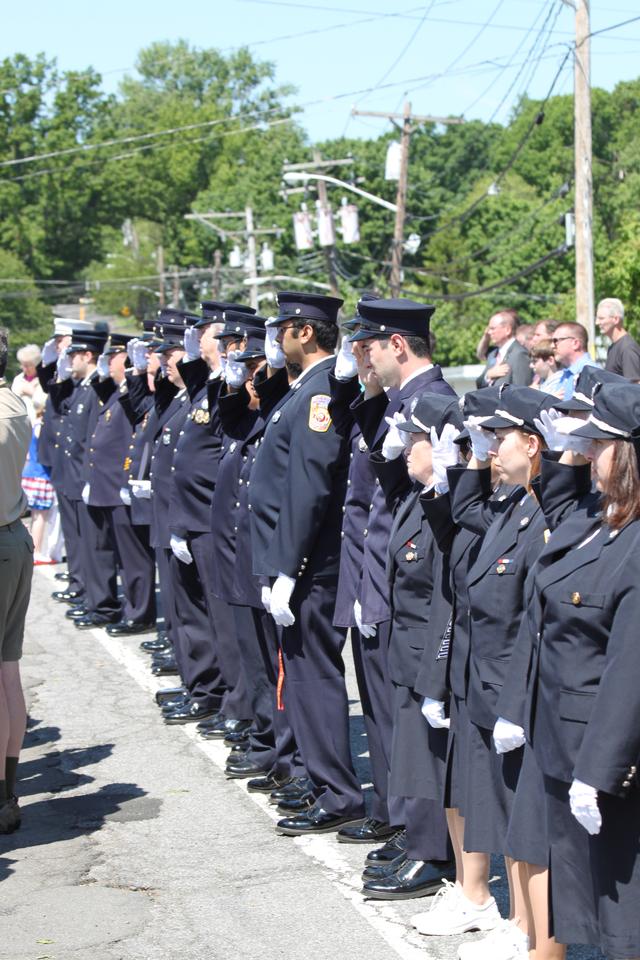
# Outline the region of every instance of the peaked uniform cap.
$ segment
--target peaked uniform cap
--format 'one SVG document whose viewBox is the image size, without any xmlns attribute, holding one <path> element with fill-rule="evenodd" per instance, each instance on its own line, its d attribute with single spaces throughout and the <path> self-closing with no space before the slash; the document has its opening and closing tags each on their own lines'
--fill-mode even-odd
<svg viewBox="0 0 640 960">
<path fill-rule="evenodd" d="M 288 320 L 318 320 L 338 324 L 338 312 L 344 302 L 342 299 L 330 296 L 312 293 L 303 293 L 287 291 L 282 291 L 277 294 L 278 315 L 267 320 L 267 326 L 273 326 L 278 325 Z"/>
<path fill-rule="evenodd" d="M 571 432 L 573 436 L 584 437 L 590 439 L 640 441 L 640 385 L 627 382 L 621 383 L 605 383 L 595 393 L 593 409 L 585 425 Z"/>
<path fill-rule="evenodd" d="M 437 435 L 441 435 L 443 427 L 447 424 L 452 424 L 459 430 L 463 429 L 462 415 L 458 398 L 431 393 L 426 393 L 415 398 L 411 405 L 410 414 L 406 421 L 397 423 L 397 429 L 411 433 L 430 433 L 431 427 L 435 428 Z"/>
<path fill-rule="evenodd" d="M 541 412 L 554 406 L 554 398 L 533 388 L 507 385 L 501 389 L 499 399 L 493 416 L 481 425 L 488 430 L 516 428 L 539 434 L 539 430 L 535 423 L 535 419 L 539 419 Z"/>
<path fill-rule="evenodd" d="M 89 351 L 101 353 L 105 345 L 107 338 L 107 332 L 98 332 L 94 329 L 87 330 L 86 328 L 74 328 L 71 333 L 72 342 L 67 348 L 67 354 L 84 351 Z"/>
<path fill-rule="evenodd" d="M 359 302 L 359 311 L 361 319 L 359 330 L 351 337 L 351 341 L 385 337 L 395 334 L 428 338 L 430 330 L 430 321 L 435 311 L 434 306 L 403 298 L 377 299 Z"/>
<path fill-rule="evenodd" d="M 250 306 L 232 302 L 206 300 L 201 302 L 201 310 L 202 314 L 195 326 L 199 328 L 213 322 L 224 322 L 224 313 L 228 310 L 248 315 L 254 315 L 257 311 Z"/>
<path fill-rule="evenodd" d="M 121 352 L 126 351 L 126 347 L 130 340 L 134 339 L 134 335 L 119 333 L 113 333 L 108 336 L 103 352 L 104 355 L 114 355 Z"/>
</svg>

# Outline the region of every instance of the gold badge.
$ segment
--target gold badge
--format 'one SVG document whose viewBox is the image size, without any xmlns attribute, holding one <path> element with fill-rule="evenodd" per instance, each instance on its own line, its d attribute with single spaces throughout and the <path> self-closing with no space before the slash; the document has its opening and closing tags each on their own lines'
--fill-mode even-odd
<svg viewBox="0 0 640 960">
<path fill-rule="evenodd" d="M 571 601 L 575 606 L 579 606 L 580 605 L 582 600 L 581 595 L 580 593 L 576 591 L 576 592 L 572 593 L 571 597 Z"/>
<path fill-rule="evenodd" d="M 416 560 L 416 554 L 415 552 L 410 550 L 405 555 L 405 559 L 408 561 L 412 561 Z"/>
<path fill-rule="evenodd" d="M 315 432 L 326 432 L 329 428 L 331 424 L 331 418 L 329 414 L 328 407 L 331 398 L 327 395 L 316 395 L 311 398 L 309 416 L 309 428 Z"/>
<path fill-rule="evenodd" d="M 127 456 L 125 459 L 123 466 L 124 471 L 128 472 L 130 469 L 132 462 L 132 458 Z"/>
<path fill-rule="evenodd" d="M 112 412 L 109 408 L 109 410 L 107 410 L 105 414 L 105 418 L 106 422 L 109 422 L 111 420 L 112 416 Z"/>
<path fill-rule="evenodd" d="M 499 564 L 498 564 L 496 568 L 496 572 L 499 574 L 503 574 L 506 570 L 506 568 L 505 564 L 501 563 Z"/>
</svg>

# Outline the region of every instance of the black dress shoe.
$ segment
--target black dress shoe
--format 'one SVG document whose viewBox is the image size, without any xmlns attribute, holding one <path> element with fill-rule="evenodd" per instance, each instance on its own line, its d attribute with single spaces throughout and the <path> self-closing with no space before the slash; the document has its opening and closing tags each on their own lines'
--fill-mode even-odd
<svg viewBox="0 0 640 960">
<path fill-rule="evenodd" d="M 366 864 L 377 865 L 393 861 L 398 855 L 406 850 L 406 831 L 403 829 L 396 832 L 383 846 L 373 850 L 369 853 L 366 859 Z"/>
<path fill-rule="evenodd" d="M 336 832 L 339 828 L 349 823 L 354 823 L 358 818 L 348 817 L 328 812 L 318 806 L 314 806 L 309 811 L 279 821 L 276 828 L 279 833 L 286 836 L 296 836 L 311 835 Z"/>
<path fill-rule="evenodd" d="M 454 872 L 451 863 L 437 863 L 406 859 L 396 872 L 378 879 L 364 881 L 362 892 L 365 897 L 384 900 L 409 899 L 431 895 L 442 888 L 442 880 L 454 880 Z"/>
<path fill-rule="evenodd" d="M 65 611 L 65 617 L 69 619 L 74 620 L 84 617 L 90 614 L 92 612 L 87 608 L 80 604 L 71 607 Z"/>
<path fill-rule="evenodd" d="M 230 718 L 226 718 L 215 724 L 207 731 L 207 739 L 225 739 L 231 733 L 241 732 L 247 729 L 251 726 L 252 721 L 248 720 L 239 720 Z"/>
<path fill-rule="evenodd" d="M 186 693 L 173 699 L 167 700 L 162 704 L 161 709 L 162 714 L 165 716 L 172 713 L 177 709 L 188 707 L 192 702 L 190 695 Z"/>
<path fill-rule="evenodd" d="M 225 745 L 232 747 L 238 744 L 243 744 L 249 740 L 249 736 L 248 732 L 238 732 L 236 731 L 225 734 L 224 741 Z"/>
<path fill-rule="evenodd" d="M 70 573 L 61 571 L 54 574 L 54 579 L 61 582 L 71 582 L 71 577 Z"/>
<path fill-rule="evenodd" d="M 262 775 L 266 772 L 263 767 L 251 760 L 244 761 L 231 764 L 228 762 L 224 772 L 228 778 L 237 779 L 248 779 Z"/>
<path fill-rule="evenodd" d="M 339 831 L 337 838 L 339 842 L 356 844 L 361 843 L 374 843 L 378 841 L 383 841 L 393 836 L 397 833 L 397 829 L 384 822 L 371 818 L 366 818 L 362 823 L 353 827 L 346 827 Z"/>
<path fill-rule="evenodd" d="M 158 639 L 143 641 L 139 644 L 140 648 L 146 652 L 151 654 L 171 649 L 172 645 L 170 641 L 166 638 L 164 639 Z"/>
<path fill-rule="evenodd" d="M 174 660 L 168 660 L 161 663 L 154 664 L 151 671 L 154 676 L 164 676 L 179 675 L 177 664 Z"/>
<path fill-rule="evenodd" d="M 65 590 L 60 591 L 54 591 L 51 595 L 53 599 L 59 602 L 70 603 L 74 603 L 83 599 L 85 593 L 81 591 Z"/>
<path fill-rule="evenodd" d="M 280 801 L 276 808 L 278 812 L 286 816 L 290 816 L 301 813 L 311 809 L 316 804 L 316 796 L 312 793 L 306 793 L 299 798 Z"/>
<path fill-rule="evenodd" d="M 168 700 L 173 699 L 180 695 L 187 695 L 187 690 L 183 687 L 175 687 L 171 688 L 167 688 L 156 691 L 154 696 L 156 704 L 161 705 Z"/>
<path fill-rule="evenodd" d="M 400 853 L 393 861 L 373 866 L 366 866 L 362 873 L 362 877 L 363 881 L 377 879 L 382 877 L 389 876 L 397 872 L 406 861 L 406 853 Z"/>
<path fill-rule="evenodd" d="M 132 620 L 124 620 L 117 623 L 111 624 L 107 627 L 107 633 L 112 636 L 127 636 L 150 632 L 155 630 L 155 622 L 151 623 L 143 623 Z"/>
<path fill-rule="evenodd" d="M 245 756 L 250 750 L 250 746 L 248 742 L 245 743 L 237 744 L 233 746 L 230 750 L 229 755 L 229 760 L 236 760 Z"/>
<path fill-rule="evenodd" d="M 197 728 L 198 732 L 203 732 L 211 729 L 215 727 L 222 721 L 225 719 L 224 715 L 219 712 L 212 717 L 202 721 L 198 724 Z"/>
<path fill-rule="evenodd" d="M 274 790 L 285 785 L 289 781 L 289 777 L 282 780 L 270 775 L 269 775 L 250 780 L 247 786 L 247 790 L 250 792 L 265 793 L 270 793 Z"/>
<path fill-rule="evenodd" d="M 73 620 L 74 625 L 79 629 L 103 628 L 110 622 L 92 613 L 88 613 L 86 616 L 77 618 Z"/>
<path fill-rule="evenodd" d="M 164 718 L 164 722 L 169 725 L 193 723 L 214 715 L 215 710 L 209 707 L 205 707 L 200 703 L 196 702 L 192 702 L 188 705 L 177 708 Z"/>
<path fill-rule="evenodd" d="M 277 804 L 283 800 L 298 799 L 303 795 L 312 791 L 314 786 L 311 780 L 305 777 L 294 777 L 284 786 L 272 791 L 270 798 L 270 803 Z"/>
</svg>

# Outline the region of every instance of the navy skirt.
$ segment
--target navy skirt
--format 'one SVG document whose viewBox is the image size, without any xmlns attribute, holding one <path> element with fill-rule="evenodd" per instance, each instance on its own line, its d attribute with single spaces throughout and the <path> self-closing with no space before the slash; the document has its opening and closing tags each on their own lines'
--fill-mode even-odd
<svg viewBox="0 0 640 960">
<path fill-rule="evenodd" d="M 495 753 L 491 732 L 472 723 L 469 732 L 468 770 L 466 794 L 463 805 L 465 820 L 464 849 L 469 852 L 479 852 L 506 855 L 506 838 L 523 757 L 523 747 L 501 756 Z"/>
<path fill-rule="evenodd" d="M 602 817 L 602 828 L 598 835 L 591 837 L 571 814 L 568 796 L 569 784 L 545 776 L 547 816 L 550 846 L 551 931 L 559 942 L 594 945 L 611 958 L 634 958 L 640 955 L 640 791 L 636 785 L 624 799 L 599 792 L 598 801 Z"/>
<path fill-rule="evenodd" d="M 468 768 L 469 735 L 471 723 L 468 716 L 465 699 L 453 696 L 450 705 L 450 717 L 451 723 L 449 733 L 446 763 L 446 773 L 443 803 L 445 808 L 457 809 L 462 817 L 464 815 L 464 806 L 467 788 Z"/>
<path fill-rule="evenodd" d="M 444 792 L 448 731 L 431 729 L 421 712 L 421 706 L 424 698 L 411 688 L 394 684 L 392 693 L 393 727 L 389 789 L 391 795 L 402 797 L 419 797 L 441 802 Z"/>
<path fill-rule="evenodd" d="M 506 855 L 516 860 L 536 865 L 546 869 L 549 862 L 549 843 L 546 816 L 546 799 L 544 777 L 539 767 L 531 746 L 526 744 L 519 778 L 507 831 L 505 851 Z"/>
</svg>

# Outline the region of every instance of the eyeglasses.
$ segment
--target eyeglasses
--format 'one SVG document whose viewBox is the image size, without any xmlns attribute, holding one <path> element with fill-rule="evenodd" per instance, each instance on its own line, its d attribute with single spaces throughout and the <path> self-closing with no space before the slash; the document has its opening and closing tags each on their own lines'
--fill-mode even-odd
<svg viewBox="0 0 640 960">
<path fill-rule="evenodd" d="M 565 336 L 563 337 L 555 337 L 551 338 L 551 341 L 553 345 L 555 345 L 564 340 L 572 339 L 576 338 L 572 336 Z"/>
</svg>

